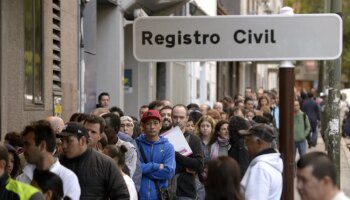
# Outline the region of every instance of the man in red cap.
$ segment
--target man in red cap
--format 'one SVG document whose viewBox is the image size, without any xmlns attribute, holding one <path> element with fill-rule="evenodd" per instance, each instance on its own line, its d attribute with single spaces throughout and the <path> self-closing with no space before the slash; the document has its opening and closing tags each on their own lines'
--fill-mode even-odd
<svg viewBox="0 0 350 200">
<path fill-rule="evenodd" d="M 139 136 L 136 140 L 137 144 L 140 154 L 141 167 L 142 171 L 142 176 L 140 192 L 140 199 L 159 199 L 159 189 L 168 187 L 168 180 L 174 176 L 175 170 L 175 154 L 174 147 L 170 144 L 166 138 L 159 136 L 159 132 L 162 126 L 159 112 L 155 110 L 149 110 L 143 114 L 141 121 L 141 125 L 143 129 L 144 133 Z"/>
</svg>

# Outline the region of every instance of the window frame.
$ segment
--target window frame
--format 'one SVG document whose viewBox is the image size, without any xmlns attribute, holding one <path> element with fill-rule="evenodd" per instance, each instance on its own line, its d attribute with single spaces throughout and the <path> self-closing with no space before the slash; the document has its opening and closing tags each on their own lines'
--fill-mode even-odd
<svg viewBox="0 0 350 200">
<path fill-rule="evenodd" d="M 25 73 L 26 67 L 26 58 L 24 57 L 24 105 L 25 110 L 42 110 L 44 107 L 44 88 L 45 82 L 44 77 L 44 23 L 43 0 L 25 0 L 26 1 L 30 1 L 32 6 L 32 29 L 31 29 L 33 37 L 31 46 L 33 54 L 32 55 L 32 63 L 31 67 L 32 73 L 32 80 L 31 82 L 33 90 L 31 95 L 33 96 L 32 100 L 26 98 L 25 96 L 28 95 L 26 88 L 26 71 Z M 40 77 L 41 81 L 40 88 L 36 87 L 36 70 L 35 55 L 37 51 L 36 43 L 37 39 L 36 26 L 36 16 L 37 12 L 40 12 L 40 41 L 41 39 L 40 48 L 40 69 L 39 69 L 41 73 Z M 24 56 L 26 51 L 26 9 L 24 4 Z M 41 92 L 41 100 L 36 100 L 36 95 L 38 91 Z M 40 10 L 36 10 L 36 6 L 37 2 L 40 2 Z"/>
</svg>

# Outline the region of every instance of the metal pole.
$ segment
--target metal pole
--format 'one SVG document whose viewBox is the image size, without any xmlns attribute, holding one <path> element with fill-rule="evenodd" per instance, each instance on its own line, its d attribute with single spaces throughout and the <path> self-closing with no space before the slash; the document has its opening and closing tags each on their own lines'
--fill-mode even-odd
<svg viewBox="0 0 350 200">
<path fill-rule="evenodd" d="M 295 168 L 294 143 L 294 112 L 293 114 L 294 106 L 294 81 L 295 83 L 294 67 L 292 63 L 288 61 L 281 63 L 279 71 L 279 82 L 280 112 L 280 117 L 279 121 L 280 125 L 279 133 L 279 149 L 283 157 L 284 164 L 283 175 L 283 190 L 281 199 L 286 200 L 294 200 L 294 172 Z"/>
<path fill-rule="evenodd" d="M 295 83 L 294 66 L 291 61 L 283 61 L 280 66 L 279 73 L 279 82 L 280 112 L 280 116 L 282 116 L 279 120 L 280 124 L 279 135 L 279 148 L 283 158 L 284 163 L 283 176 L 283 183 L 282 200 L 294 200 L 294 180 L 295 162 L 295 158 L 294 151 L 295 153 L 294 132 L 294 87 Z M 283 7 L 280 11 L 280 15 L 294 15 L 293 9 L 289 7 Z"/>
<path fill-rule="evenodd" d="M 337 177 L 337 184 L 340 188 L 340 115 L 340 111 L 339 107 L 340 97 L 341 73 L 341 56 L 340 58 L 327 62 L 329 64 L 328 68 L 329 80 L 329 93 L 328 98 L 327 105 L 329 109 L 329 117 L 327 123 L 326 136 L 328 136 L 328 149 L 327 147 L 328 154 L 333 160 L 336 166 L 338 176 Z M 333 13 L 339 14 L 341 17 L 342 7 L 342 0 L 332 0 L 330 6 L 332 14 Z"/>
</svg>

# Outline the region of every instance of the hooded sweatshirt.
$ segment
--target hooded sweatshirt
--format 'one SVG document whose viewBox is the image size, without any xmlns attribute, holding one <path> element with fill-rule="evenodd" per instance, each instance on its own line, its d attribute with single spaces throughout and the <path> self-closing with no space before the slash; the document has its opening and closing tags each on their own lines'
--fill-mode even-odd
<svg viewBox="0 0 350 200">
<path fill-rule="evenodd" d="M 252 160 L 241 182 L 241 184 L 245 199 L 254 200 L 262 200 L 260 199 L 269 200 L 280 200 L 283 186 L 282 181 L 283 163 L 279 153 L 272 149 L 265 149 L 257 156 Z"/>
<path fill-rule="evenodd" d="M 167 139 L 161 136 L 159 140 L 155 142 L 151 142 L 147 140 L 144 134 L 142 134 L 136 139 L 138 148 L 140 152 L 140 147 L 142 147 L 145 156 L 147 161 L 144 160 L 140 153 L 140 157 L 142 173 L 142 176 L 140 192 L 140 200 L 154 200 L 158 199 L 158 196 L 154 180 L 158 181 L 159 188 L 164 188 L 168 186 L 168 179 L 172 178 L 175 172 L 176 165 L 175 158 L 175 153 L 173 145 L 169 143 Z M 164 164 L 164 168 L 160 170 L 160 164 Z"/>
</svg>

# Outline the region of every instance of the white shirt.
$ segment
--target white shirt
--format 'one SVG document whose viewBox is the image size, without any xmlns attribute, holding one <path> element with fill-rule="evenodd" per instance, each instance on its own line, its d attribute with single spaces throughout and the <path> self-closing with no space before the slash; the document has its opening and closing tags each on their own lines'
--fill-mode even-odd
<svg viewBox="0 0 350 200">
<path fill-rule="evenodd" d="M 124 174 L 123 177 L 128 189 L 130 197 L 130 200 L 138 200 L 138 195 L 136 190 L 135 185 L 133 181 L 129 176 Z"/>
<path fill-rule="evenodd" d="M 50 168 L 49 171 L 50 171 L 56 174 L 62 179 L 64 196 L 68 196 L 69 197 L 73 200 L 79 200 L 80 198 L 81 190 L 78 179 L 74 172 L 60 164 L 57 158 L 55 162 Z M 33 173 L 36 166 L 31 164 L 27 164 L 23 169 L 23 173 L 19 175 L 16 179 L 21 182 L 25 183 L 30 184 L 33 178 Z"/>
<path fill-rule="evenodd" d="M 332 198 L 332 200 L 350 200 L 344 193 L 345 192 L 341 191 L 337 193 L 335 197 Z"/>
</svg>

